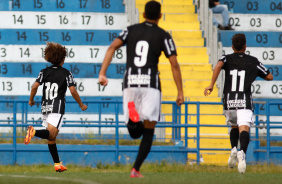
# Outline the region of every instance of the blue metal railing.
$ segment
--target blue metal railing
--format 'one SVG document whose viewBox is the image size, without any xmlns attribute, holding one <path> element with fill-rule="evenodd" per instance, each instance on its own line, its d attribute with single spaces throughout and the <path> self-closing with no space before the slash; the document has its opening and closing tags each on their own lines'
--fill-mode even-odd
<svg viewBox="0 0 282 184">
<path fill-rule="evenodd" d="M 164 102 L 161 104 L 172 105 L 172 113 L 167 115 L 172 116 L 172 121 L 162 121 L 158 123 L 156 127 L 161 128 L 165 128 L 167 127 L 172 128 L 172 141 L 180 140 L 184 140 L 183 149 L 167 150 L 156 150 L 152 149 L 152 152 L 175 152 L 196 153 L 196 161 L 198 165 L 200 162 L 200 151 L 229 151 L 231 148 L 204 148 L 200 147 L 200 127 L 230 127 L 227 125 L 222 125 L 200 124 L 200 115 L 212 115 L 200 113 L 201 106 L 208 105 L 222 105 L 222 103 L 216 102 L 186 102 L 180 107 L 177 106 L 175 102 Z M 103 127 L 108 128 L 115 128 L 115 148 L 113 149 L 77 150 L 59 150 L 66 152 L 115 152 L 115 161 L 119 163 L 119 156 L 120 152 L 135 152 L 138 150 L 135 150 L 120 148 L 119 143 L 120 136 L 119 129 L 126 127 L 123 122 L 119 120 L 119 115 L 121 115 L 120 107 L 123 103 L 120 101 L 107 101 L 107 103 L 114 104 L 114 111 L 115 119 L 113 124 L 105 124 L 101 117 L 102 112 L 99 109 L 99 117 L 98 121 L 91 121 L 87 120 L 87 124 L 83 121 L 65 121 L 68 123 L 63 125 L 63 127 L 98 127 L 99 129 Z M 17 164 L 17 152 L 38 152 L 43 150 L 18 149 L 16 140 L 17 138 L 17 127 L 26 127 L 32 124 L 34 126 L 41 126 L 41 124 L 33 124 L 39 120 L 28 120 L 28 108 L 27 101 L 10 101 L 2 100 L 0 103 L 13 103 L 13 124 L 0 124 L 0 127 L 13 127 L 13 145 L 12 149 L 2 149 L 0 152 L 13 152 L 13 163 Z M 263 151 L 267 152 L 267 162 L 270 163 L 270 153 L 277 153 L 282 151 L 276 150 L 272 150 L 270 146 L 270 128 L 282 128 L 282 126 L 275 125 L 271 125 L 269 109 L 271 105 L 277 105 L 282 104 L 282 102 L 262 102 L 266 104 L 266 113 L 267 137 L 266 135 L 267 145 L 266 150 L 259 150 L 259 145 L 256 145 L 255 152 Z M 196 135 L 194 139 L 196 140 L 196 147 L 192 148 L 189 148 L 188 141 L 188 128 L 196 128 Z M 92 104 L 96 104 L 100 107 L 106 101 L 85 101 L 85 103 Z M 196 123 L 189 124 L 188 120 L 188 116 L 196 116 Z M 17 119 L 18 104 L 21 104 L 21 120 Z M 190 106 L 196 107 L 196 113 L 188 113 Z M 258 140 L 258 127 L 257 125 L 255 133 L 255 139 Z M 258 115 L 258 108 L 256 106 L 254 115 Z M 184 138 L 181 134 L 181 129 L 184 130 Z M 7 120 L 0 120 L 0 122 L 7 122 Z M 184 113 L 180 112 L 183 107 L 184 109 Z M 180 121 L 183 116 L 184 118 L 184 122 Z M 258 125 L 258 118 L 256 118 L 256 124 Z M 81 114 L 87 114 L 87 111 Z M 77 103 L 75 102 L 66 102 L 69 103 Z M 215 116 L 219 114 L 211 114 Z M 101 134 L 100 129 L 98 134 Z"/>
</svg>

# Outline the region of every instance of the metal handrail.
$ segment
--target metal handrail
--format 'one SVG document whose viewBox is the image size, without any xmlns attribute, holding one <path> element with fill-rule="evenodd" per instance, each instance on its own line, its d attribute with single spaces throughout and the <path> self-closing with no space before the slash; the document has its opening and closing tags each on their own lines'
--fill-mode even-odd
<svg viewBox="0 0 282 184">
<path fill-rule="evenodd" d="M 171 116 L 173 117 L 171 122 L 167 121 L 158 123 L 156 127 L 159 128 L 164 128 L 168 127 L 172 128 L 172 136 L 173 140 L 183 140 L 183 136 L 181 134 L 181 129 L 185 128 L 184 137 L 184 145 L 182 151 L 176 150 L 165 150 L 167 149 L 156 150 L 152 149 L 152 152 L 157 152 L 161 151 L 168 152 L 189 152 L 196 153 L 197 157 L 197 164 L 201 163 L 200 162 L 200 151 L 206 151 L 210 150 L 217 151 L 229 151 L 229 148 L 204 148 L 200 147 L 200 142 L 201 138 L 200 133 L 200 127 L 229 127 L 229 125 L 220 125 L 200 124 L 200 116 L 205 114 L 200 114 L 200 109 L 201 105 L 222 105 L 222 102 L 186 102 L 181 106 L 185 108 L 185 113 L 181 113 L 181 107 L 178 107 L 175 102 L 166 101 L 161 104 L 172 105 L 172 111 Z M 64 124 L 63 127 L 102 127 L 115 128 L 115 148 L 113 149 L 106 150 L 106 152 L 115 152 L 115 158 L 116 162 L 119 162 L 118 158 L 120 152 L 125 151 L 132 152 L 132 150 L 124 149 L 120 147 L 119 142 L 119 128 L 123 128 L 126 126 L 121 124 L 121 121 L 119 121 L 119 106 L 123 103 L 120 101 L 107 101 L 107 103 L 111 103 L 115 104 L 115 120 L 113 124 L 104 124 L 100 122 L 94 121 L 93 122 L 98 124 L 91 123 L 87 124 L 82 123 L 80 124 Z M 23 103 L 27 104 L 28 102 L 23 100 L 15 101 L 7 100 L 1 100 L 0 103 L 13 103 L 13 124 L 0 124 L 0 127 L 13 127 L 13 140 L 12 149 L 4 149 L 0 150 L 0 152 L 7 151 L 13 152 L 13 158 L 15 165 L 17 162 L 17 152 L 21 152 L 32 151 L 36 152 L 43 150 L 38 150 L 18 149 L 16 141 L 17 137 L 16 130 L 17 127 L 26 127 L 30 125 L 23 122 L 21 124 L 17 119 L 17 104 Z M 276 150 L 271 149 L 270 142 L 270 128 L 282 128 L 282 126 L 275 125 L 271 125 L 269 109 L 271 105 L 277 105 L 282 104 L 282 102 L 270 102 L 266 101 L 266 111 L 267 120 L 266 122 L 267 134 L 266 138 L 267 142 L 267 147 L 265 151 L 267 155 L 267 163 L 270 163 L 270 153 L 282 152 L 282 151 Z M 188 141 L 190 139 L 192 139 L 188 137 L 188 128 L 196 128 L 196 134 L 194 139 L 196 140 L 196 148 L 189 148 Z M 196 114 L 188 114 L 188 105 L 196 105 Z M 196 116 L 196 124 L 188 124 L 188 116 Z M 84 101 L 89 104 L 92 103 L 104 103 L 104 101 Z M 92 152 L 98 152 L 105 151 L 105 149 L 97 149 L 93 150 L 86 150 Z M 257 145 L 253 152 L 258 152 L 262 150 Z M 255 140 L 258 140 L 258 126 L 256 126 L 256 135 Z M 84 150 L 64 150 L 67 151 L 79 152 Z M 257 107 L 254 114 L 258 117 L 258 107 Z M 181 117 L 185 117 L 185 122 L 181 122 Z M 27 110 L 23 109 L 24 113 L 29 114 Z M 33 124 L 33 126 L 42 126 L 39 124 Z M 258 118 L 256 118 L 256 124 L 258 125 Z M 260 102 L 255 105 L 262 104 Z M 66 102 L 69 103 L 76 103 L 74 102 Z M 84 122 L 80 120 L 79 122 Z M 30 123 L 31 121 L 27 121 Z"/>
</svg>

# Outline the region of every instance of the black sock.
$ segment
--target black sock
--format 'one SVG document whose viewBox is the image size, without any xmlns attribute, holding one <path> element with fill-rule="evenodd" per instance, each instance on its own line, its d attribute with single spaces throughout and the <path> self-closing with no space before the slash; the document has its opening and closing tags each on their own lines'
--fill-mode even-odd
<svg viewBox="0 0 282 184">
<path fill-rule="evenodd" d="M 246 154 L 246 153 L 250 139 L 249 133 L 246 131 L 242 131 L 240 134 L 240 140 L 241 150 L 243 150 L 245 154 Z"/>
<path fill-rule="evenodd" d="M 49 137 L 49 131 L 44 129 L 45 130 L 36 130 L 35 132 L 35 136 L 43 139 L 48 139 Z"/>
<path fill-rule="evenodd" d="M 236 147 L 237 149 L 239 137 L 239 132 L 238 128 L 232 128 L 230 132 L 230 136 L 231 148 L 232 148 Z"/>
<path fill-rule="evenodd" d="M 151 149 L 154 133 L 154 129 L 148 129 L 144 128 L 143 138 L 142 139 L 139 149 L 137 157 L 133 167 L 134 168 L 135 168 L 138 172 L 140 168 L 144 160 L 145 160 Z"/>
<path fill-rule="evenodd" d="M 49 152 L 50 152 L 53 159 L 54 163 L 60 163 L 58 154 L 57 149 L 57 148 L 56 144 L 48 144 Z"/>
<path fill-rule="evenodd" d="M 131 137 L 134 139 L 140 138 L 143 134 L 144 129 L 143 124 L 143 123 L 144 122 L 140 121 L 136 123 L 132 122 L 129 118 L 129 121 L 127 125 L 128 130 Z"/>
</svg>

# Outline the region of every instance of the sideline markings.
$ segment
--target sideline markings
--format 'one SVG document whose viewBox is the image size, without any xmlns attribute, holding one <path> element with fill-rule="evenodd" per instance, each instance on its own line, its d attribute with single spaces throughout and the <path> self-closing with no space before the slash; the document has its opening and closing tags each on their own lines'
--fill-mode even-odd
<svg viewBox="0 0 282 184">
<path fill-rule="evenodd" d="M 101 184 L 99 183 L 86 180 L 70 179 L 61 178 L 57 177 L 39 177 L 20 175 L 6 175 L 0 174 L 0 177 L 5 177 L 20 178 L 28 178 L 41 179 L 52 180 L 56 180 L 67 181 L 80 183 L 87 184 Z"/>
</svg>

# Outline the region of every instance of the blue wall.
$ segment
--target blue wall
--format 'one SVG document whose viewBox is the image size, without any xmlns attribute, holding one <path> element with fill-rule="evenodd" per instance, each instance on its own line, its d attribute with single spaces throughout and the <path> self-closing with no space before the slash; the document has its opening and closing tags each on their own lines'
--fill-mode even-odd
<svg viewBox="0 0 282 184">
<path fill-rule="evenodd" d="M 57 145 L 60 158 L 60 160 L 64 162 L 64 164 L 87 165 L 95 167 L 97 163 L 108 164 L 113 164 L 115 161 L 115 151 L 109 152 L 109 150 L 114 150 L 116 146 L 92 145 Z M 53 161 L 48 149 L 48 145 L 36 144 L 25 145 L 23 144 L 17 144 L 17 148 L 20 150 L 26 150 L 23 152 L 17 152 L 17 164 L 21 165 L 25 164 L 29 165 L 34 164 L 53 164 Z M 175 146 L 153 146 L 151 151 L 146 160 L 146 162 L 160 162 L 164 160 L 169 163 L 186 163 L 186 152 L 171 153 L 172 150 L 176 150 L 180 151 L 183 150 L 183 147 Z M 119 157 L 119 162 L 123 164 L 127 164 L 128 163 L 132 164 L 135 160 L 137 155 L 138 147 L 140 146 L 119 146 L 120 149 L 130 150 L 130 152 L 120 152 Z M 0 165 L 13 164 L 13 152 L 9 152 L 0 152 Z M 0 144 L 0 150 L 5 149 L 13 149 L 12 144 Z M 86 150 L 83 152 L 66 152 L 66 150 Z M 90 152 L 91 149 L 93 151 L 98 150 L 104 150 L 106 151 L 94 152 Z M 159 152 L 160 148 L 166 150 L 166 152 Z M 39 151 L 35 152 L 29 151 L 27 150 L 35 150 L 35 149 Z"/>
</svg>

